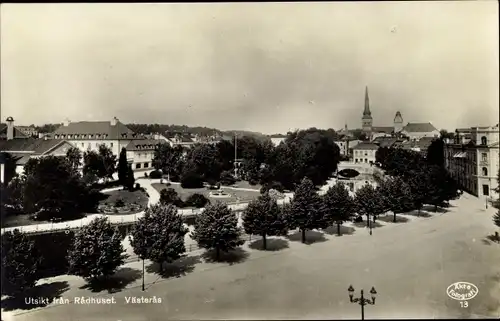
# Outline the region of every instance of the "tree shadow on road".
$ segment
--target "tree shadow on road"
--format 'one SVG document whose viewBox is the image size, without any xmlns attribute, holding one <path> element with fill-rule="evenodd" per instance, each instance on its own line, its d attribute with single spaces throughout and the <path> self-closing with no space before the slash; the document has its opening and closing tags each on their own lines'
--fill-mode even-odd
<svg viewBox="0 0 500 321">
<path fill-rule="evenodd" d="M 418 210 L 413 210 L 413 211 L 402 213 L 402 215 L 414 216 L 416 217 L 429 218 L 433 216 L 432 214 L 426 211 L 422 210 L 421 210 L 419 214 Z"/>
<path fill-rule="evenodd" d="M 494 234 L 491 234 L 482 239 L 482 243 L 486 245 L 496 245 L 494 244 L 500 245 L 500 237 L 498 237 Z"/>
<path fill-rule="evenodd" d="M 122 268 L 117 270 L 115 274 L 106 278 L 103 278 L 89 281 L 88 283 L 80 287 L 80 289 L 88 289 L 92 292 L 97 293 L 105 291 L 109 293 L 116 293 L 124 289 L 126 286 L 142 277 L 142 271 L 136 269 L 126 268 Z"/>
<path fill-rule="evenodd" d="M 339 235 L 337 225 L 334 225 L 322 230 L 324 232 L 329 235 L 334 235 L 338 237 L 338 236 L 349 235 L 353 235 L 356 230 L 355 228 L 342 225 L 341 224 L 340 231 L 340 235 Z"/>
<path fill-rule="evenodd" d="M 31 289 L 26 291 L 25 292 L 14 297 L 10 297 L 6 298 L 1 301 L 1 307 L 3 311 L 24 310 L 30 310 L 36 308 L 44 307 L 52 303 L 54 299 L 61 297 L 61 295 L 69 289 L 69 285 L 67 281 L 62 282 L 58 282 L 48 283 L 38 285 Z M 35 304 L 27 304 L 24 298 L 48 298 L 47 302 L 42 302 Z"/>
<path fill-rule="evenodd" d="M 261 239 L 255 241 L 249 244 L 249 248 L 256 250 L 260 250 L 265 251 L 279 251 L 286 248 L 290 248 L 287 240 L 285 240 L 277 238 L 268 238 L 266 242 L 266 249 L 264 250 L 263 247 L 263 240 Z"/>
<path fill-rule="evenodd" d="M 353 223 L 354 226 L 358 228 L 368 228 L 366 221 L 361 221 L 363 222 L 357 222 Z M 372 229 L 383 227 L 384 225 L 379 223 L 378 220 L 380 220 L 380 216 L 376 221 L 371 223 Z"/>
<path fill-rule="evenodd" d="M 155 273 L 159 275 L 163 278 L 178 278 L 186 275 L 194 271 L 195 265 L 201 263 L 200 255 L 191 256 L 185 255 L 180 258 L 174 262 L 170 263 L 163 264 L 163 270 L 160 270 L 160 264 L 156 263 L 153 263 L 146 267 L 146 271 L 149 273 Z"/>
<path fill-rule="evenodd" d="M 324 234 L 318 231 L 313 231 L 307 230 L 305 234 L 306 234 L 306 240 L 305 244 L 309 245 L 315 243 L 319 243 L 327 241 Z M 297 231 L 296 233 L 288 235 L 287 238 L 291 241 L 296 241 L 301 242 L 302 240 L 302 233 L 301 231 Z"/>
<path fill-rule="evenodd" d="M 396 222 L 394 222 L 394 215 L 391 214 L 391 215 L 382 216 L 377 219 L 383 222 L 390 223 L 406 223 L 410 221 L 409 219 L 403 216 L 397 215 L 396 216 Z"/>
<path fill-rule="evenodd" d="M 432 205 L 427 205 L 423 206 L 422 211 L 426 211 L 427 212 L 436 214 L 441 213 L 446 213 L 450 211 L 451 210 L 447 209 L 454 206 L 450 204 L 451 205 L 447 205 L 447 208 L 438 206 L 437 209 Z"/>
<path fill-rule="evenodd" d="M 229 263 L 229 265 L 237 264 L 245 261 L 248 257 L 250 253 L 239 247 L 231 251 L 227 252 L 220 251 L 220 258 L 218 260 L 216 256 L 216 252 L 214 249 L 205 251 L 202 255 L 202 257 L 206 263 Z"/>
</svg>

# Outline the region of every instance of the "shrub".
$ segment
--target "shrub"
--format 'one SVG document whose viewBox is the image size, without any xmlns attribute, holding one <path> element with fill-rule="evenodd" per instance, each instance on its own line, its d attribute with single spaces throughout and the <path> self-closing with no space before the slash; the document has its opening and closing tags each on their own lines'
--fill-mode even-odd
<svg viewBox="0 0 500 321">
<path fill-rule="evenodd" d="M 257 185 L 258 183 L 258 181 L 254 179 L 251 179 L 248 181 L 250 185 Z"/>
<path fill-rule="evenodd" d="M 169 186 L 171 186 L 171 184 L 172 183 L 168 182 L 164 185 Z"/>
<path fill-rule="evenodd" d="M 162 178 L 162 172 L 158 170 L 156 170 L 152 171 L 149 175 L 149 178 L 153 179 L 157 179 Z"/>
<path fill-rule="evenodd" d="M 181 186 L 184 188 L 202 188 L 203 186 L 203 182 L 202 178 L 198 174 L 190 172 L 184 174 L 181 178 Z"/>
<path fill-rule="evenodd" d="M 175 202 L 179 200 L 179 196 L 177 192 L 173 189 L 172 188 L 169 188 L 161 190 L 160 195 L 160 202 L 164 204 L 175 204 Z"/>
<path fill-rule="evenodd" d="M 148 173 L 146 171 L 144 174 L 145 179 L 146 178 L 148 177 Z"/>
<path fill-rule="evenodd" d="M 233 185 L 236 181 L 236 180 L 230 171 L 223 171 L 221 175 L 220 180 L 223 185 Z"/>
<path fill-rule="evenodd" d="M 209 199 L 202 194 L 197 193 L 193 193 L 195 194 L 190 195 L 185 202 L 185 206 L 190 206 L 198 208 L 206 207 L 204 206 L 207 205 L 207 203 L 210 203 Z"/>
<path fill-rule="evenodd" d="M 123 200 L 119 198 L 119 200 L 118 198 L 115 202 L 115 206 L 118 207 L 123 207 L 125 204 Z"/>
<path fill-rule="evenodd" d="M 136 183 L 135 186 L 135 190 L 140 190 L 141 189 L 141 185 L 138 183 Z"/>
</svg>

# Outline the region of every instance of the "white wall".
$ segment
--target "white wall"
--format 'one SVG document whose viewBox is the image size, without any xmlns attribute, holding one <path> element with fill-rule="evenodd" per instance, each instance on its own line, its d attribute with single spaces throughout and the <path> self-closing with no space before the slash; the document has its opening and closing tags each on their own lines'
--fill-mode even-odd
<svg viewBox="0 0 500 321">
<path fill-rule="evenodd" d="M 353 151 L 353 159 L 355 163 L 357 159 L 357 162 L 370 163 L 370 161 L 374 163 L 375 161 L 375 156 L 376 150 L 368 150 L 356 149 L 354 150 Z"/>
</svg>

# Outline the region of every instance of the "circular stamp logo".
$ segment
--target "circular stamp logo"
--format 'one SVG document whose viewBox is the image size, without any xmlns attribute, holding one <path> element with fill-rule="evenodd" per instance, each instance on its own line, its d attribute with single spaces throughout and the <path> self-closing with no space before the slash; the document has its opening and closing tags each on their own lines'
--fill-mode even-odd
<svg viewBox="0 0 500 321">
<path fill-rule="evenodd" d="M 473 284 L 468 282 L 464 282 L 460 281 L 462 282 L 456 282 L 452 284 L 447 288 L 446 292 L 449 297 L 455 300 L 461 301 L 465 301 L 470 300 L 475 297 L 478 293 L 479 292 L 478 287 Z"/>
</svg>

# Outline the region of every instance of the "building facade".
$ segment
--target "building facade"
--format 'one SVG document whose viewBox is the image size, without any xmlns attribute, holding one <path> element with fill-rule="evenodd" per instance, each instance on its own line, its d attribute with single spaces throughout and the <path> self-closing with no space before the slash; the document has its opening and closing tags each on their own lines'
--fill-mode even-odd
<svg viewBox="0 0 500 321">
<path fill-rule="evenodd" d="M 476 127 L 457 129 L 455 133 L 455 137 L 454 141 L 445 145 L 445 165 L 448 170 L 454 179 L 459 183 L 462 188 L 473 195 L 487 199 L 494 198 L 498 198 L 498 194 L 495 190 L 498 186 L 497 176 L 499 168 L 499 124 L 491 127 Z"/>
<path fill-rule="evenodd" d="M 374 164 L 376 160 L 375 159 L 376 151 L 377 151 L 379 147 L 377 144 L 365 142 L 362 142 L 353 147 L 353 157 L 354 163 L 359 163 Z"/>
</svg>

